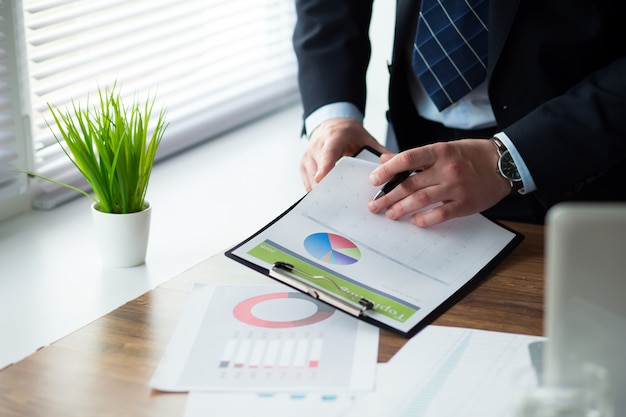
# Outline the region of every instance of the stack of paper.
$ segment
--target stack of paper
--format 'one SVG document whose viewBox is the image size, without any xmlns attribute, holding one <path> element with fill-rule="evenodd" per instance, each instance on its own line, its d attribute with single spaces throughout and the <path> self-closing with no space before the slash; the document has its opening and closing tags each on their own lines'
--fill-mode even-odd
<svg viewBox="0 0 626 417">
<path fill-rule="evenodd" d="M 214 415 L 243 416 L 340 416 L 359 417 L 371 415 L 398 416 L 446 416 L 473 415 L 501 417 L 511 415 L 513 408 L 513 384 L 516 372 L 531 368 L 529 345 L 544 338 L 430 325 L 412 339 L 386 364 L 377 364 L 378 329 L 282 285 L 263 286 L 196 287 L 150 384 L 153 388 L 165 391 L 188 391 L 190 395 L 185 417 L 205 416 L 208 410 Z"/>
<path fill-rule="evenodd" d="M 192 293 L 164 355 L 150 382 L 153 388 L 164 391 L 187 391 L 191 392 L 187 415 L 205 415 L 207 409 L 233 417 L 254 415 L 293 415 L 294 407 L 301 416 L 307 413 L 322 413 L 332 416 L 352 402 L 356 393 L 373 391 L 378 347 L 378 329 L 334 309 L 308 296 L 281 285 L 263 286 L 197 286 Z"/>
</svg>

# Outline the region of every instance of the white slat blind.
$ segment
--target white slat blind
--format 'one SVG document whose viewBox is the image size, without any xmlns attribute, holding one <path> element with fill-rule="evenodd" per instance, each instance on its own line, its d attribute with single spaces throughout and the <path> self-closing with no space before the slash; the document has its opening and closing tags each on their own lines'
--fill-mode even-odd
<svg viewBox="0 0 626 417">
<path fill-rule="evenodd" d="M 32 140 L 35 151 L 35 169 L 38 174 L 82 187 L 81 178 L 56 143 L 47 125 L 52 119 L 47 106 L 47 102 L 64 109 L 74 101 L 96 100 L 98 87 L 111 86 L 116 80 L 130 103 L 133 97 L 157 97 L 156 109 L 166 107 L 170 124 L 158 154 L 159 159 L 172 154 L 251 119 L 297 100 L 296 65 L 291 43 L 295 15 L 293 0 L 22 0 L 31 115 Z M 38 208 L 51 208 L 76 193 L 46 182 L 40 182 L 34 204 Z"/>
<path fill-rule="evenodd" d="M 18 59 L 18 32 L 15 26 L 16 14 L 11 2 L 5 1 L 0 1 L 0 200 L 3 204 L 0 208 L 0 220 L 5 218 L 28 207 L 30 198 L 27 179 L 24 175 L 13 172 L 15 170 L 24 170 L 28 166 L 30 151 L 30 146 L 26 136 L 20 105 L 20 75 Z"/>
</svg>

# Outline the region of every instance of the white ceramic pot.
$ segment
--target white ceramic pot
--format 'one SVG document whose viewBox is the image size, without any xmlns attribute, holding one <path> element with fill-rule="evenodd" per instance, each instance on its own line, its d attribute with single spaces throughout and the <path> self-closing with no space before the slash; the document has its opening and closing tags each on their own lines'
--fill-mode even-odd
<svg viewBox="0 0 626 417">
<path fill-rule="evenodd" d="M 151 207 L 146 201 L 147 208 L 140 212 L 125 214 L 119 214 L 103 213 L 97 209 L 97 203 L 92 204 L 92 216 L 94 221 L 96 237 L 104 265 L 112 267 L 133 267 L 144 263 L 146 258 L 150 227 Z"/>
</svg>

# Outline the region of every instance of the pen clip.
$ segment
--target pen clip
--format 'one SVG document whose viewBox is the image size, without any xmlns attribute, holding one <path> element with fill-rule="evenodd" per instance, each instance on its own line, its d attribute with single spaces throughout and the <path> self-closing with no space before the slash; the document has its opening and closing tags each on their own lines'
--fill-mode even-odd
<svg viewBox="0 0 626 417">
<path fill-rule="evenodd" d="M 346 290 L 342 288 L 332 279 L 328 277 L 320 275 L 313 275 L 296 268 L 291 264 L 277 260 L 272 266 L 269 271 L 271 277 L 275 278 L 319 300 L 324 301 L 333 306 L 358 317 L 364 316 L 366 311 L 374 308 L 374 303 L 362 297 L 356 297 Z M 323 280 L 330 283 L 336 288 L 344 293 L 349 297 L 355 300 L 357 304 L 347 301 L 328 291 L 317 287 L 313 287 L 294 276 L 298 274 L 313 280 Z"/>
</svg>

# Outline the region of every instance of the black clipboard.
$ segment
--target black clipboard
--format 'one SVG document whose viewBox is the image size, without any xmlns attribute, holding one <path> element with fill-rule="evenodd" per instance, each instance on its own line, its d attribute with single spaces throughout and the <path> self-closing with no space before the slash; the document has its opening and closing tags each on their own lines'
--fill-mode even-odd
<svg viewBox="0 0 626 417">
<path fill-rule="evenodd" d="M 317 187 L 256 233 L 225 252 L 226 256 L 276 280 L 357 318 L 409 338 L 429 324 L 474 287 L 523 240 L 523 235 L 480 214 L 449 221 L 444 225 L 423 230 L 409 224 L 367 216 L 377 216 L 360 209 L 375 192 L 363 183 L 374 166 L 370 157 L 377 152 L 370 148 L 361 150 L 357 158 L 343 158 Z M 387 248 L 395 243 L 394 239 L 403 240 L 396 253 Z M 351 206 L 344 208 L 342 198 Z"/>
</svg>

